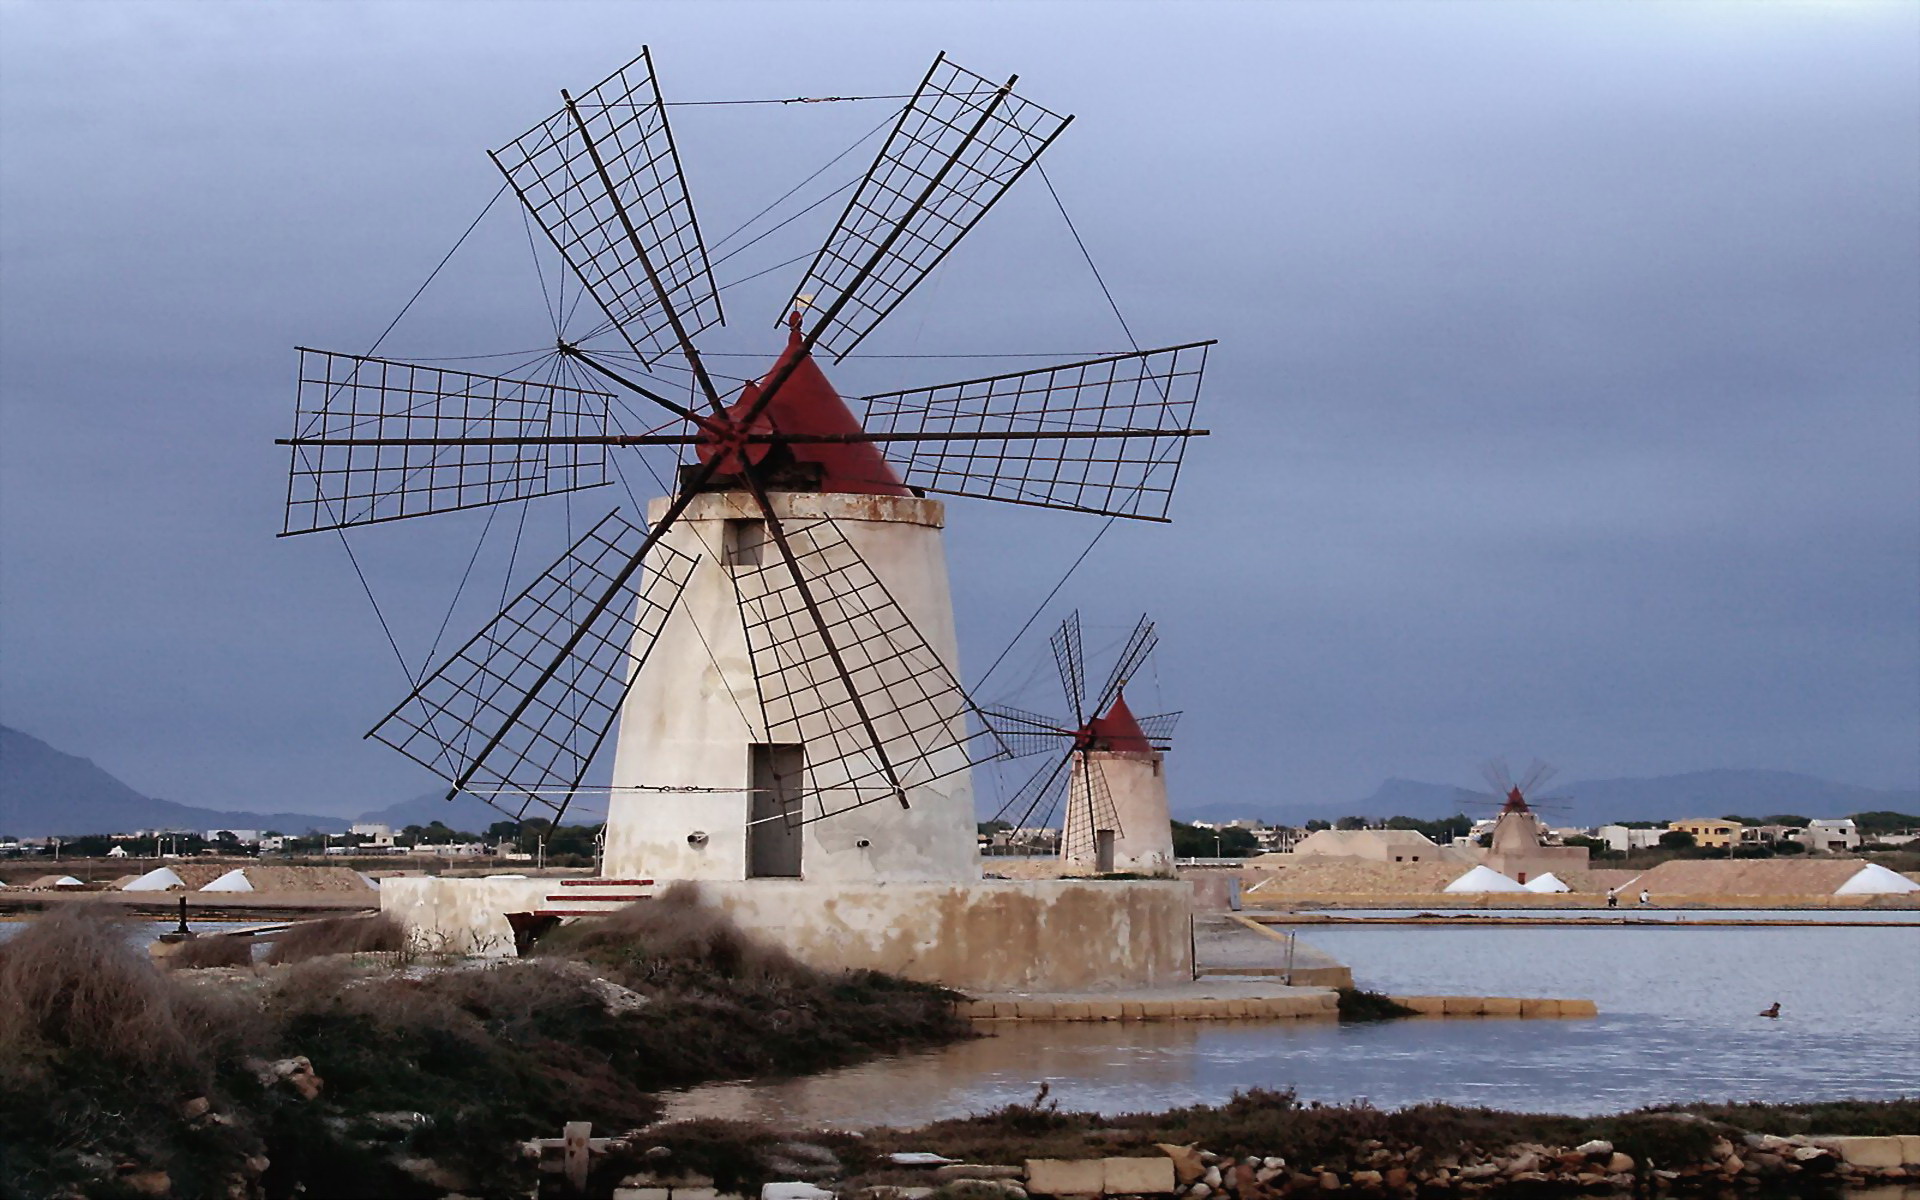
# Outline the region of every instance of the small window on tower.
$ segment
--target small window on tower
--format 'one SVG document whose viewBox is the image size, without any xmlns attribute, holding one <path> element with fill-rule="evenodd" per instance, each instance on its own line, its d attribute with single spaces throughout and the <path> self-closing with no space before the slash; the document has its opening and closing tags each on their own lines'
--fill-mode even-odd
<svg viewBox="0 0 1920 1200">
<path fill-rule="evenodd" d="M 727 519 L 724 524 L 724 560 L 731 569 L 758 567 L 762 563 L 763 548 L 766 542 L 766 523 L 760 519 Z"/>
</svg>

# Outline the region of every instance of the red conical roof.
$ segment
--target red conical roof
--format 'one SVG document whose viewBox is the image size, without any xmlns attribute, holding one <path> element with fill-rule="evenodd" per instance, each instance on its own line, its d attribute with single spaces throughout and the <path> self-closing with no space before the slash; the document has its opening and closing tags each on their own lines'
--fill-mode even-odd
<svg viewBox="0 0 1920 1200">
<path fill-rule="evenodd" d="M 1125 701 L 1122 689 L 1106 714 L 1089 721 L 1085 731 L 1089 738 L 1097 743 L 1097 748 L 1126 753 L 1153 753 L 1153 748 Z"/>
<path fill-rule="evenodd" d="M 763 380 L 778 374 L 790 361 L 799 360 L 756 425 L 766 421 L 777 432 L 793 434 L 857 434 L 865 431 L 809 354 L 804 353 L 797 312 L 790 319 L 790 340 L 784 354 Z M 822 474 L 821 486 L 824 491 L 902 496 L 911 495 L 873 442 L 792 444 L 792 456 L 800 462 L 818 464 Z M 760 393 L 757 381 L 747 383 L 730 412 L 740 416 L 756 402 Z"/>
</svg>

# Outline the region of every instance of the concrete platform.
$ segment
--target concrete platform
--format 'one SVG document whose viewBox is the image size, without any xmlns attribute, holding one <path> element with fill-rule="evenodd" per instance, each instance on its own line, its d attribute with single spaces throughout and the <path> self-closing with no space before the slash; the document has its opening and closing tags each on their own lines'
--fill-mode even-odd
<svg viewBox="0 0 1920 1200">
<path fill-rule="evenodd" d="M 1068 1021 L 1134 1021 L 1250 1019 L 1337 1019 L 1338 993 L 1328 988 L 1291 987 L 1269 978 L 1250 976 L 1212 976 L 1164 987 L 1105 990 L 1097 992 L 1020 992 L 976 993 L 960 1006 L 961 1014 L 975 1020 Z"/>
</svg>

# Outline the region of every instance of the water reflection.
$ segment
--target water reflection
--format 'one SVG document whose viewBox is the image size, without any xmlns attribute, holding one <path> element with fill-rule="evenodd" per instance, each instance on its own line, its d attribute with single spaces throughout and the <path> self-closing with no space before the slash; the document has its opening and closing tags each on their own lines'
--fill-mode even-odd
<svg viewBox="0 0 1920 1200">
<path fill-rule="evenodd" d="M 836 1125 L 911 1124 L 1028 1099 L 1043 1079 L 1065 1106 L 1113 1113 L 1223 1100 L 1238 1088 L 1292 1087 L 1311 1100 L 1365 1099 L 1386 1108 L 1432 1100 L 1526 1110 L 1592 1113 L 1692 1100 L 1865 1098 L 1920 1094 L 1920 928 L 1455 928 L 1391 926 L 1312 930 L 1304 937 L 1352 965 L 1362 985 L 1406 993 L 1584 996 L 1599 1002 L 1601 1018 L 1575 1021 L 1421 1020 L 1370 1026 L 1294 1023 L 991 1024 L 993 1036 L 946 1050 L 894 1059 L 799 1081 L 709 1086 L 671 1098 L 673 1115 L 724 1115 Z M 1754 1015 L 1776 999 L 1784 1017 L 1767 1021 Z"/>
</svg>

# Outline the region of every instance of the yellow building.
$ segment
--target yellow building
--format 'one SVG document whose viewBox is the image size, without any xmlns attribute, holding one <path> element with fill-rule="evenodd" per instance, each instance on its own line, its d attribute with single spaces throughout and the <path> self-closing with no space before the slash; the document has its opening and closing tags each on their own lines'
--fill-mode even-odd
<svg viewBox="0 0 1920 1200">
<path fill-rule="evenodd" d="M 1694 838 L 1697 846 L 1712 848 L 1727 848 L 1739 841 L 1744 825 L 1739 822 L 1722 819 L 1696 818 L 1671 822 L 1669 830 L 1690 833 Z"/>
</svg>

